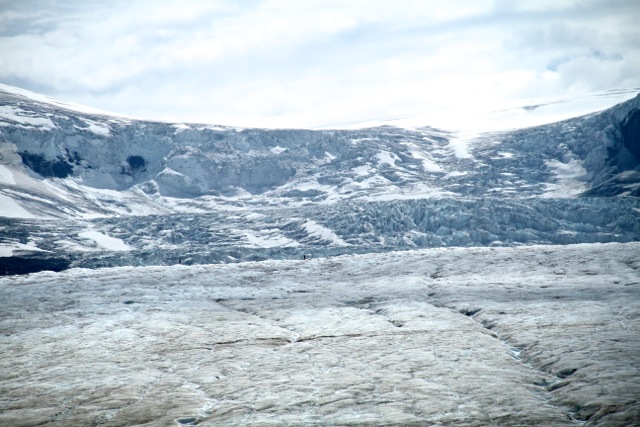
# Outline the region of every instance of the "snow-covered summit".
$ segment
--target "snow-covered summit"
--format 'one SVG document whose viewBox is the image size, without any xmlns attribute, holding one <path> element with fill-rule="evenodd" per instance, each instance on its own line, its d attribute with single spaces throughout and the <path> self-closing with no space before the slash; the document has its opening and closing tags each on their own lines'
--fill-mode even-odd
<svg viewBox="0 0 640 427">
<path fill-rule="evenodd" d="M 324 128 L 333 128 L 356 129 L 365 127 L 392 126 L 413 129 L 423 127 L 426 123 L 431 126 L 469 134 L 514 130 L 553 123 L 605 110 L 615 105 L 632 99 L 640 93 L 640 88 L 629 88 L 627 89 L 614 89 L 525 99 L 499 104 L 489 105 L 479 108 L 477 104 L 471 105 L 460 105 L 453 109 L 444 109 L 425 113 L 393 117 L 329 126 Z"/>
<path fill-rule="evenodd" d="M 13 96 L 18 102 L 35 102 L 43 105 L 46 105 L 73 113 L 87 114 L 125 118 L 133 118 L 124 115 L 95 108 L 71 102 L 61 100 L 45 95 L 21 88 L 0 83 L 0 93 Z"/>
</svg>

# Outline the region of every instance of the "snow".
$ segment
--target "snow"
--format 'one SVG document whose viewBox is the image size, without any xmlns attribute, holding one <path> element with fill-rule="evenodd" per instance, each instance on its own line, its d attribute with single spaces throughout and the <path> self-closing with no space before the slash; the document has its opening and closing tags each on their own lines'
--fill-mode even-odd
<svg viewBox="0 0 640 427">
<path fill-rule="evenodd" d="M 465 171 L 453 171 L 444 175 L 444 177 L 445 179 L 458 177 L 467 175 L 469 173 Z"/>
<path fill-rule="evenodd" d="M 181 123 L 177 124 L 175 124 L 171 125 L 175 128 L 175 132 L 173 133 L 177 134 L 186 130 L 192 129 L 191 128 L 191 127 L 185 124 Z"/>
<path fill-rule="evenodd" d="M 261 219 L 265 217 L 265 215 L 263 214 L 258 213 L 254 212 L 253 212 L 246 214 L 244 217 L 244 219 L 248 220 L 252 220 Z"/>
<path fill-rule="evenodd" d="M 160 173 L 159 175 L 173 175 L 177 177 L 181 177 L 185 176 L 183 174 L 172 169 L 167 167 L 165 167 Z"/>
<path fill-rule="evenodd" d="M 547 184 L 547 191 L 544 197 L 570 197 L 575 196 L 587 190 L 588 188 L 585 182 L 581 181 L 587 173 L 583 165 L 583 161 L 573 158 L 566 162 L 562 162 L 557 160 L 546 161 L 547 166 L 555 176 L 557 183 Z"/>
<path fill-rule="evenodd" d="M 57 107 L 76 112 L 88 114 L 94 114 L 110 116 L 120 118 L 128 117 L 123 115 L 109 112 L 91 107 L 86 106 L 70 102 L 62 101 L 57 99 L 16 87 L 0 83 L 0 91 L 5 91 L 5 92 L 17 95 L 23 98 Z"/>
<path fill-rule="evenodd" d="M 269 151 L 274 154 L 280 154 L 285 151 L 286 151 L 286 148 L 278 146 L 277 146 L 270 148 L 270 150 Z"/>
<path fill-rule="evenodd" d="M 422 166 L 425 171 L 430 172 L 442 172 L 443 168 L 430 158 L 424 154 L 418 151 L 412 150 L 410 152 L 411 156 L 422 161 Z"/>
<path fill-rule="evenodd" d="M 16 181 L 15 180 L 12 172 L 5 166 L 0 164 L 0 183 L 2 183 L 10 185 L 16 185 Z"/>
<path fill-rule="evenodd" d="M 442 109 L 416 114 L 409 114 L 397 117 L 370 120 L 354 123 L 325 126 L 321 129 L 359 129 L 380 126 L 394 126 L 407 129 L 418 129 L 426 125 L 441 129 L 464 132 L 472 134 L 520 129 L 552 123 L 604 110 L 622 102 L 632 99 L 640 92 L 640 88 L 628 88 L 577 93 L 553 96 L 549 96 L 512 101 L 495 104 L 465 106 L 461 105 L 451 110 Z"/>
<path fill-rule="evenodd" d="M 449 141 L 449 146 L 450 148 L 458 159 L 469 159 L 473 158 L 473 157 L 470 151 L 470 145 L 473 140 L 479 136 L 479 134 L 475 133 L 460 132 L 455 134 Z"/>
<path fill-rule="evenodd" d="M 15 251 L 33 251 L 44 252 L 43 250 L 32 244 L 13 243 L 11 244 L 0 244 L 0 257 L 12 257 Z"/>
<path fill-rule="evenodd" d="M 390 166 L 394 166 L 396 161 L 400 160 L 396 154 L 385 151 L 381 151 L 376 154 L 377 161 L 378 160 L 379 165 L 384 165 L 386 164 Z"/>
<path fill-rule="evenodd" d="M 205 126 L 199 127 L 196 129 L 202 130 L 204 129 L 218 131 L 222 131 L 233 130 L 238 132 L 243 130 L 243 128 L 237 127 L 230 127 L 215 125 L 209 125 Z"/>
<path fill-rule="evenodd" d="M 375 171 L 373 169 L 370 165 L 363 165 L 353 168 L 352 171 L 356 176 L 368 176 Z"/>
<path fill-rule="evenodd" d="M 409 200 L 407 201 L 415 200 L 437 198 L 456 198 L 458 195 L 452 192 L 445 191 L 440 188 L 423 183 L 417 183 L 408 188 L 399 189 L 393 186 L 389 186 L 397 191 L 390 191 L 379 194 L 376 194 L 369 198 L 370 201 L 394 201 Z"/>
<path fill-rule="evenodd" d="M 4 351 L 0 363 L 0 425 L 92 425 L 103 419 L 114 425 L 399 425 L 574 425 L 578 423 L 605 425 L 630 425 L 640 416 L 636 400 L 640 390 L 639 364 L 640 298 L 638 279 L 640 243 L 626 244 L 435 249 L 293 261 L 272 261 L 219 265 L 73 270 L 0 278 L 0 346 Z"/>
<path fill-rule="evenodd" d="M 30 117 L 25 115 L 25 111 L 19 108 L 8 105 L 0 105 L 0 126 L 7 126 L 11 125 L 5 121 L 18 123 L 27 127 L 35 127 L 50 130 L 56 127 L 49 117 Z"/>
<path fill-rule="evenodd" d="M 243 233 L 249 243 L 249 247 L 266 248 L 287 247 L 298 246 L 299 243 L 280 234 L 279 229 L 267 229 L 261 230 L 260 234 L 250 231 L 244 231 Z"/>
<path fill-rule="evenodd" d="M 83 238 L 93 240 L 100 248 L 108 250 L 117 251 L 128 251 L 132 249 L 120 239 L 109 236 L 97 231 L 91 230 L 80 232 L 79 236 Z"/>
<path fill-rule="evenodd" d="M 329 242 L 332 244 L 340 246 L 350 246 L 345 241 L 338 236 L 331 230 L 319 224 L 313 220 L 308 220 L 302 225 L 309 235 Z"/>
<path fill-rule="evenodd" d="M 3 194 L 0 194 L 0 217 L 17 218 L 35 218 L 35 216 L 24 208 L 11 198 Z"/>
<path fill-rule="evenodd" d="M 110 131 L 108 126 L 94 121 L 93 120 L 83 119 L 83 122 L 87 123 L 87 128 L 80 128 L 86 130 L 87 130 L 97 135 L 106 137 L 110 135 Z"/>
</svg>

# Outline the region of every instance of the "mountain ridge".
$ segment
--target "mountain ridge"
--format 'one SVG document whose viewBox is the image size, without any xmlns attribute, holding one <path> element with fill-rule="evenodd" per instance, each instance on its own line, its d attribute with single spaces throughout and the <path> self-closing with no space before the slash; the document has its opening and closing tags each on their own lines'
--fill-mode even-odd
<svg viewBox="0 0 640 427">
<path fill-rule="evenodd" d="M 16 145 L 15 155 L 9 146 L 3 149 L 3 164 L 25 164 L 28 174 L 37 178 L 73 178 L 79 186 L 121 191 L 137 186 L 144 193 L 171 197 L 232 196 L 269 194 L 276 197 L 283 194 L 316 195 L 326 193 L 323 182 L 363 181 L 367 177 L 375 189 L 387 184 L 392 191 L 381 191 L 386 195 L 405 192 L 433 182 L 433 177 L 459 178 L 472 172 L 478 162 L 464 162 L 470 157 L 466 146 L 470 140 L 459 141 L 454 132 L 425 127 L 414 130 L 391 127 L 366 128 L 357 130 L 245 129 L 207 125 L 174 124 L 82 114 L 71 115 L 62 112 L 55 103 L 12 101 L 5 91 L 0 121 L 5 142 Z M 524 132 L 536 132 L 536 139 L 529 137 L 518 147 L 517 140 L 523 131 L 491 132 L 474 136 L 474 149 L 481 152 L 484 160 L 502 157 L 508 164 L 514 148 L 536 154 L 534 145 L 553 132 L 562 136 L 574 132 L 560 144 L 546 144 L 547 162 L 557 162 L 560 168 L 581 168 L 579 162 L 586 161 L 587 173 L 598 177 L 594 187 L 613 177 L 612 168 L 602 171 L 612 152 L 616 154 L 615 164 L 621 173 L 634 168 L 633 160 L 626 151 L 639 152 L 637 139 L 630 147 L 623 146 L 629 138 L 620 138 L 622 117 L 638 107 L 638 97 L 595 116 L 590 115 L 542 127 L 528 128 Z M 443 191 L 449 197 L 461 192 L 433 184 L 423 196 L 436 197 Z M 544 192 L 524 191 L 531 182 L 521 182 L 519 193 L 538 196 Z M 595 138 L 575 137 L 594 128 L 600 133 Z M 501 138 L 503 150 L 491 150 L 491 139 Z M 347 194 L 356 193 L 366 185 L 351 185 Z M 465 179 L 457 179 L 454 186 L 469 185 Z M 503 173 L 514 173 L 493 161 L 491 167 L 503 167 Z M 556 146 L 569 143 L 564 153 Z M 547 166 L 547 172 L 553 172 L 554 164 Z"/>
<path fill-rule="evenodd" d="M 437 129 L 429 126 L 405 127 L 384 126 L 356 129 L 257 129 L 147 121 L 71 110 L 58 101 L 45 102 L 0 90 L 0 221 L 5 232 L 0 241 L 9 257 L 19 255 L 65 259 L 70 266 L 138 265 L 186 262 L 202 263 L 333 254 L 443 246 L 551 244 L 640 240 L 640 160 L 638 156 L 640 95 L 602 111 L 534 127 L 474 133 Z"/>
</svg>

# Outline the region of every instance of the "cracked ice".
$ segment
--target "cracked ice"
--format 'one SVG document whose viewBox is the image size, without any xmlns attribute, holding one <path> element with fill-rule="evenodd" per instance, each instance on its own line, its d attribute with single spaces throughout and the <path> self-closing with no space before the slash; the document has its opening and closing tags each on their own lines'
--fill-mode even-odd
<svg viewBox="0 0 640 427">
<path fill-rule="evenodd" d="M 270 261 L 221 265 L 121 268 L 41 273 L 0 278 L 0 424 L 13 426 L 128 425 L 572 425 L 580 421 L 588 424 L 627 425 L 640 418 L 640 357 L 640 243 L 613 243 L 505 248 L 453 248 L 348 256 L 300 261 Z"/>
</svg>

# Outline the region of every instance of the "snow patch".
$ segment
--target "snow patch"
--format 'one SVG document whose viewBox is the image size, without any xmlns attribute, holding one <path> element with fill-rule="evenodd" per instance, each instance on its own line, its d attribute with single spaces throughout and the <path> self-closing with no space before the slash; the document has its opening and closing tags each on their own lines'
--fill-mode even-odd
<svg viewBox="0 0 640 427">
<path fill-rule="evenodd" d="M 16 182 L 14 178 L 13 174 L 6 166 L 2 165 L 0 165 L 0 183 L 2 183 L 10 185 L 16 185 Z"/>
<path fill-rule="evenodd" d="M 376 138 L 364 137 L 362 138 L 351 138 L 350 141 L 351 145 L 357 145 L 361 142 L 371 141 L 375 141 L 377 140 Z"/>
<path fill-rule="evenodd" d="M 119 251 L 130 251 L 131 247 L 129 246 L 120 239 L 109 236 L 97 231 L 89 230 L 78 234 L 80 237 L 92 240 L 99 246 L 104 249 L 108 250 Z"/>
<path fill-rule="evenodd" d="M 0 90 L 9 93 L 20 96 L 24 98 L 73 111 L 88 114 L 95 114 L 111 116 L 115 118 L 124 118 L 131 119 L 131 117 L 94 108 L 70 102 L 63 101 L 16 87 L 0 83 Z"/>
<path fill-rule="evenodd" d="M 23 110 L 9 105 L 0 106 L 0 118 L 6 120 L 24 125 L 50 130 L 56 128 L 53 122 L 47 117 L 30 117 L 19 114 L 22 113 L 27 113 Z"/>
<path fill-rule="evenodd" d="M 424 154 L 418 151 L 410 151 L 411 155 L 415 158 L 421 160 L 423 169 L 427 172 L 442 172 L 443 168 L 430 158 Z"/>
<path fill-rule="evenodd" d="M 379 165 L 387 164 L 391 166 L 394 166 L 396 161 L 400 160 L 398 156 L 396 154 L 386 151 L 381 151 L 376 154 L 376 159 L 377 157 Z"/>
<path fill-rule="evenodd" d="M 587 184 L 579 180 L 587 174 L 581 160 L 573 158 L 565 163 L 557 160 L 553 160 L 545 162 L 546 165 L 555 176 L 557 182 L 553 184 L 547 184 L 547 191 L 542 197 L 571 197 L 580 194 L 588 189 Z"/>
<path fill-rule="evenodd" d="M 307 220 L 302 226 L 307 232 L 311 236 L 316 237 L 322 240 L 328 241 L 338 246 L 351 246 L 343 240 L 331 230 L 319 224 L 313 220 Z"/>
<path fill-rule="evenodd" d="M 419 129 L 426 125 L 440 129 L 465 131 L 476 133 L 512 130 L 543 125 L 604 110 L 614 105 L 631 99 L 638 94 L 638 88 L 630 88 L 569 94 L 503 102 L 492 104 L 484 103 L 480 105 L 457 106 L 398 117 L 390 117 L 351 123 L 325 126 L 319 129 L 362 129 L 386 125 L 412 130 Z"/>
<path fill-rule="evenodd" d="M 353 168 L 352 170 L 356 175 L 357 176 L 366 176 L 370 175 L 373 171 L 373 169 L 368 165 L 363 165 Z"/>
<path fill-rule="evenodd" d="M 270 148 L 270 152 L 277 155 L 277 154 L 281 154 L 283 152 L 287 150 L 288 149 L 283 147 L 277 146 Z"/>
<path fill-rule="evenodd" d="M 262 235 L 258 235 L 251 231 L 244 231 L 244 235 L 251 246 L 262 248 L 285 247 L 299 246 L 299 243 L 293 240 L 281 235 L 278 229 L 265 229 Z"/>
<path fill-rule="evenodd" d="M 11 198 L 5 195 L 0 194 L 0 216 L 4 217 L 15 218 L 28 218 L 32 219 L 36 217 L 24 208 Z"/>
<path fill-rule="evenodd" d="M 174 134 L 177 134 L 186 130 L 192 129 L 190 127 L 190 126 L 183 124 L 173 124 L 173 126 L 175 129 Z"/>
<path fill-rule="evenodd" d="M 185 175 L 170 168 L 169 167 L 165 167 L 158 175 L 159 176 L 164 175 L 180 177 L 184 177 Z"/>
<path fill-rule="evenodd" d="M 254 220 L 261 219 L 265 217 L 265 215 L 260 213 L 253 212 L 245 215 L 244 218 L 247 220 Z"/>
<path fill-rule="evenodd" d="M 442 177 L 446 179 L 450 178 L 464 176 L 468 174 L 468 172 L 464 171 L 465 172 L 457 171 L 453 171 L 448 173 Z"/>
<path fill-rule="evenodd" d="M 432 187 L 424 183 L 416 183 L 407 190 L 394 187 L 397 191 L 391 191 L 365 198 L 370 201 L 382 201 L 405 200 L 411 200 L 448 197 L 453 198 L 460 196 L 453 192 L 447 191 L 436 187 Z"/>
<path fill-rule="evenodd" d="M 449 140 L 449 146 L 452 151 L 457 158 L 462 159 L 469 159 L 474 158 L 469 150 L 470 141 L 479 135 L 475 134 L 464 134 L 459 134 Z"/>
<path fill-rule="evenodd" d="M 80 129 L 89 131 L 97 135 L 102 136 L 110 136 L 110 131 L 108 126 L 96 122 L 91 120 L 86 119 L 82 119 L 83 122 L 87 124 L 87 128 L 80 128 Z"/>
<path fill-rule="evenodd" d="M 13 243 L 15 244 L 0 244 L 0 257 L 12 257 L 15 250 L 16 251 L 30 251 L 47 252 L 31 244 Z"/>
</svg>

